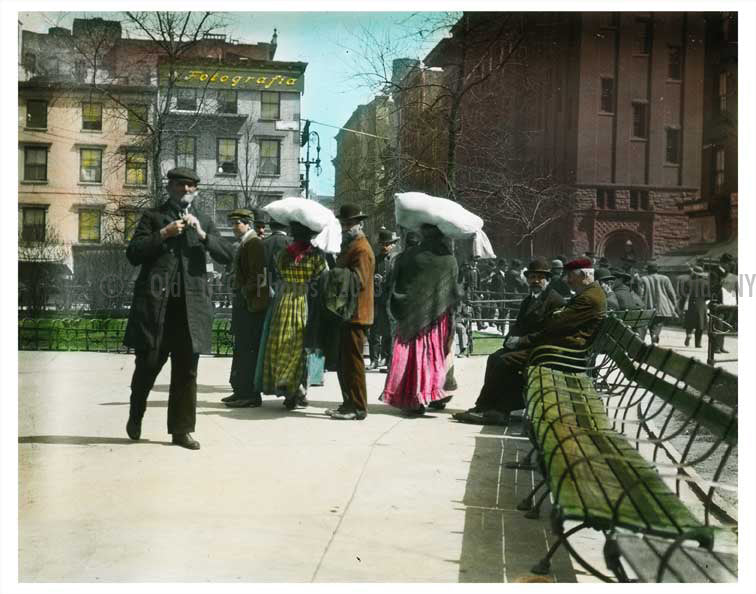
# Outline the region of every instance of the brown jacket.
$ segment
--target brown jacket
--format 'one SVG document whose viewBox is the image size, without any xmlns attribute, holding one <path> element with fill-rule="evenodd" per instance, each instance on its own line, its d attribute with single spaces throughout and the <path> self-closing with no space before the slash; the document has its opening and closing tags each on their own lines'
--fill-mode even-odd
<svg viewBox="0 0 756 594">
<path fill-rule="evenodd" d="M 528 335 L 524 346 L 530 347 L 545 344 L 555 345 L 578 349 L 587 347 L 592 340 L 602 321 L 607 316 L 607 302 L 606 295 L 598 283 L 594 282 L 579 294 L 566 303 L 564 307 L 554 310 L 545 320 L 541 329 Z"/>
<path fill-rule="evenodd" d="M 347 245 L 342 251 L 336 262 L 336 267 L 348 268 L 354 271 L 360 276 L 361 288 L 358 297 L 356 311 L 350 323 L 364 325 L 372 325 L 374 320 L 374 286 L 375 258 L 373 250 L 365 236 L 361 234 Z"/>
<path fill-rule="evenodd" d="M 238 269 L 236 283 L 245 299 L 249 312 L 258 312 L 263 311 L 268 307 L 270 300 L 270 293 L 265 266 L 265 253 L 263 241 L 255 235 L 240 245 L 238 256 Z"/>
</svg>

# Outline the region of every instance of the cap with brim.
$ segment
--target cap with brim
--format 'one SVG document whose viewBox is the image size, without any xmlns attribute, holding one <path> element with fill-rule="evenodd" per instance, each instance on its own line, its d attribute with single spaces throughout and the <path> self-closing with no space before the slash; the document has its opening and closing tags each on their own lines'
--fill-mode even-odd
<svg viewBox="0 0 756 594">
<path fill-rule="evenodd" d="M 594 276 L 596 280 L 603 281 L 608 281 L 615 280 L 615 276 L 611 273 L 609 269 L 605 268 L 597 268 Z"/>
<path fill-rule="evenodd" d="M 551 269 L 563 269 L 564 265 L 562 261 L 558 259 L 556 259 L 551 261 Z"/>
<path fill-rule="evenodd" d="M 200 183 L 200 179 L 195 171 L 189 168 L 185 167 L 177 167 L 168 171 L 166 175 L 169 180 L 186 181 L 192 182 L 196 184 Z"/>
<path fill-rule="evenodd" d="M 259 208 L 255 208 L 252 212 L 256 224 L 266 224 L 269 219 L 268 215 L 263 209 Z"/>
<path fill-rule="evenodd" d="M 341 220 L 362 220 L 368 218 L 361 210 L 357 205 L 347 203 L 340 206 L 339 213 L 335 216 Z"/>
<path fill-rule="evenodd" d="M 243 219 L 251 221 L 254 218 L 253 213 L 251 210 L 243 208 L 239 208 L 232 211 L 228 214 L 228 218 L 232 220 L 239 220 Z"/>
<path fill-rule="evenodd" d="M 692 269 L 693 274 L 704 275 L 705 273 L 704 269 L 700 266 L 694 266 Z"/>
</svg>

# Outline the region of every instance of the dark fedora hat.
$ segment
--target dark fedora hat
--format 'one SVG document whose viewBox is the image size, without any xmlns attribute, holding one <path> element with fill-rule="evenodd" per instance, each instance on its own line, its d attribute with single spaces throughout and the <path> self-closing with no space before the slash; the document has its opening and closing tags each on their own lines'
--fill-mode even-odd
<svg viewBox="0 0 756 594">
<path fill-rule="evenodd" d="M 166 175 L 169 180 L 186 181 L 194 182 L 196 184 L 200 183 L 200 179 L 196 172 L 193 169 L 185 167 L 177 167 L 168 171 Z"/>
<path fill-rule="evenodd" d="M 647 272 L 651 274 L 657 273 L 658 271 L 658 266 L 656 263 L 652 262 L 648 262 L 646 268 Z"/>
<path fill-rule="evenodd" d="M 399 238 L 394 232 L 387 230 L 384 226 L 378 231 L 378 243 L 384 244 L 388 244 L 398 242 Z"/>
<path fill-rule="evenodd" d="M 354 220 L 352 219 L 363 220 L 369 217 L 365 215 L 357 205 L 349 203 L 345 203 L 340 206 L 338 213 L 336 217 L 341 220 Z"/>
<path fill-rule="evenodd" d="M 552 275 L 551 274 L 551 269 L 547 261 L 543 258 L 537 258 L 530 262 L 525 273 L 527 274 L 536 273 L 542 273 L 548 276 Z"/>
<path fill-rule="evenodd" d="M 265 224 L 269 222 L 269 218 L 267 212 L 260 208 L 254 208 L 252 212 L 253 214 L 254 220 L 256 224 Z"/>
</svg>

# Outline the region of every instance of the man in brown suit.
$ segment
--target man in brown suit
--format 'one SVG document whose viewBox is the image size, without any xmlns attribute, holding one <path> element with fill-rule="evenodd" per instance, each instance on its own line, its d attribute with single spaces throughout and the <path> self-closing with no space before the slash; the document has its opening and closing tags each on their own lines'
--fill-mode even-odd
<svg viewBox="0 0 756 594">
<path fill-rule="evenodd" d="M 233 395 L 222 399 L 229 408 L 258 407 L 262 405 L 261 393 L 254 386 L 257 358 L 266 312 L 270 299 L 270 295 L 265 265 L 265 253 L 263 241 L 252 227 L 254 216 L 252 211 L 242 208 L 232 211 L 229 215 L 234 233 L 239 240 L 239 245 L 234 257 L 232 322 L 231 327 L 234 338 L 234 346 L 230 381 L 233 389 Z"/>
<path fill-rule="evenodd" d="M 510 345 L 514 350 L 501 349 L 488 357 L 484 384 L 474 407 L 464 412 L 452 415 L 458 421 L 479 424 L 508 424 L 510 411 L 523 408 L 524 370 L 531 351 L 536 346 L 547 344 L 577 349 L 585 348 L 589 345 L 607 312 L 606 295 L 598 283 L 593 280 L 593 263 L 585 257 L 566 263 L 564 269 L 567 274 L 566 282 L 576 294 L 564 307 L 554 310 L 545 320 L 540 329 L 518 338 L 516 343 Z"/>
<path fill-rule="evenodd" d="M 343 420 L 363 420 L 367 415 L 367 394 L 363 353 L 367 331 L 374 321 L 374 287 L 375 257 L 372 249 L 362 229 L 362 223 L 366 217 L 355 204 L 343 204 L 337 216 L 341 223 L 343 234 L 342 248 L 335 267 L 348 268 L 359 275 L 361 283 L 355 312 L 351 320 L 342 324 L 340 338 L 340 359 L 337 373 L 342 393 L 343 403 L 338 409 L 328 412 L 332 418 Z"/>
</svg>

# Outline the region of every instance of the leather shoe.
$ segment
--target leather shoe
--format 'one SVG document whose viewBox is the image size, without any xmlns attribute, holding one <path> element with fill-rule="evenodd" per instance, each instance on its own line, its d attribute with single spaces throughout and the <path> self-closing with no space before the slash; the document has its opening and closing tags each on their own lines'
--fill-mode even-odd
<svg viewBox="0 0 756 594">
<path fill-rule="evenodd" d="M 689 347 L 690 343 L 690 336 L 686 336 L 684 341 L 684 345 L 685 347 Z"/>
<path fill-rule="evenodd" d="M 179 446 L 192 450 L 200 450 L 200 443 L 192 438 L 191 433 L 181 433 L 179 434 L 173 434 L 172 439 L 172 443 Z"/>
<path fill-rule="evenodd" d="M 306 408 L 308 407 L 310 403 L 308 399 L 303 395 L 299 395 L 296 400 L 295 404 L 295 408 L 297 409 L 301 409 Z"/>
<path fill-rule="evenodd" d="M 337 408 L 331 409 L 332 408 L 325 409 L 324 413 L 329 416 L 333 416 L 333 414 L 340 413 L 344 413 L 349 411 L 345 408 L 344 409 L 342 405 Z"/>
<path fill-rule="evenodd" d="M 225 402 L 225 405 L 230 408 L 261 407 L 262 403 L 261 399 L 248 398 L 250 399 L 237 399 Z"/>
<path fill-rule="evenodd" d="M 141 435 L 141 420 L 130 417 L 129 418 L 126 425 L 126 431 L 130 439 L 135 440 L 139 440 Z"/>
<path fill-rule="evenodd" d="M 234 393 L 230 395 L 221 399 L 221 402 L 225 402 L 224 403 L 238 400 L 242 399 L 236 394 Z"/>
<path fill-rule="evenodd" d="M 339 412 L 337 411 L 330 415 L 332 419 L 343 420 L 363 420 L 367 417 L 367 413 L 363 411 L 349 411 Z"/>
</svg>

